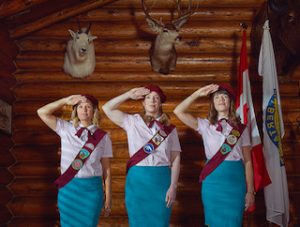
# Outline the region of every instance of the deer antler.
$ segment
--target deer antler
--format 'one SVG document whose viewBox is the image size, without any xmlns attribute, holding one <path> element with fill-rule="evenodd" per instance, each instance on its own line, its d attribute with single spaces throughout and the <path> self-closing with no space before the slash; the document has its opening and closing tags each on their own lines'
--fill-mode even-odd
<svg viewBox="0 0 300 227">
<path fill-rule="evenodd" d="M 183 13 L 181 7 L 181 0 L 176 0 L 176 5 L 179 17 L 171 22 L 177 27 L 178 25 L 180 28 L 180 24 L 187 20 L 189 17 L 197 11 L 199 4 L 199 0 L 197 0 L 197 5 L 194 10 L 193 7 L 193 0 L 189 0 L 189 5 L 188 3 L 187 11 Z"/>
<path fill-rule="evenodd" d="M 154 23 L 159 26 L 163 26 L 162 21 L 160 22 L 152 17 L 151 17 L 149 13 L 149 9 L 147 7 L 145 3 L 145 0 L 141 0 L 143 10 L 146 16 L 146 18 Z"/>
</svg>

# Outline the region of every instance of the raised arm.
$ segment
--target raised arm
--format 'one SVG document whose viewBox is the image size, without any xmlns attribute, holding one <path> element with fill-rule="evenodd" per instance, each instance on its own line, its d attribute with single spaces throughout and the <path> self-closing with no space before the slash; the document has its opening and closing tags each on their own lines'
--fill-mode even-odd
<svg viewBox="0 0 300 227">
<path fill-rule="evenodd" d="M 46 105 L 38 109 L 37 112 L 38 115 L 45 124 L 53 130 L 55 130 L 56 126 L 56 117 L 54 114 L 54 112 L 60 109 L 65 105 L 74 105 L 80 102 L 80 101 L 84 101 L 87 99 L 83 96 L 79 95 L 72 95 L 67 97 L 66 97 L 53 102 Z"/>
<path fill-rule="evenodd" d="M 125 115 L 120 109 L 119 111 L 119 106 L 124 102 L 129 99 L 137 100 L 139 99 L 143 99 L 145 95 L 149 94 L 149 90 L 143 87 L 138 87 L 140 88 L 134 88 L 110 100 L 103 105 L 102 108 L 105 114 L 106 114 L 109 119 L 119 126 L 121 126 Z"/>
<path fill-rule="evenodd" d="M 188 108 L 197 98 L 206 96 L 214 92 L 218 89 L 218 85 L 214 84 L 211 84 L 200 88 L 197 90 L 191 95 L 182 101 L 174 110 L 174 114 L 185 124 L 190 127 L 194 129 L 197 129 L 197 119 L 192 115 L 186 112 Z"/>
</svg>

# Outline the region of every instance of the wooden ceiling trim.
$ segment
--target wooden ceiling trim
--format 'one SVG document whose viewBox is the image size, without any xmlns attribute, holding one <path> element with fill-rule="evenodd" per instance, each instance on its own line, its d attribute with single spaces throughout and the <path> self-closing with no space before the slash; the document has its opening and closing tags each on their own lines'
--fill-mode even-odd
<svg viewBox="0 0 300 227">
<path fill-rule="evenodd" d="M 60 11 L 38 20 L 32 23 L 29 23 L 19 27 L 11 31 L 10 32 L 10 36 L 14 39 L 16 39 L 38 30 L 55 23 L 68 18 L 88 11 L 104 5 L 109 4 L 119 0 L 89 0 L 91 1 L 86 1 L 86 2 L 79 5 L 74 6 Z"/>
<path fill-rule="evenodd" d="M 43 3 L 49 0 L 34 0 L 30 1 L 18 0 L 10 0 L 8 1 L 3 1 L 0 7 L 0 18 L 2 18 L 10 16 L 28 9 L 34 5 L 42 4 Z"/>
</svg>

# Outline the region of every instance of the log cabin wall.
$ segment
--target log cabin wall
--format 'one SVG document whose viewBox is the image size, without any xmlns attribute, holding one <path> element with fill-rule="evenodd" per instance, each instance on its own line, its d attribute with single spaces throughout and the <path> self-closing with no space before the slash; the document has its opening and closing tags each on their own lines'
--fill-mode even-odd
<svg viewBox="0 0 300 227">
<path fill-rule="evenodd" d="M 163 75 L 152 72 L 148 55 L 148 51 L 155 36 L 147 26 L 139 0 L 123 0 L 76 15 L 15 40 L 20 51 L 16 59 L 17 71 L 15 75 L 17 83 L 13 91 L 15 96 L 13 123 L 13 137 L 14 145 L 10 152 L 16 160 L 5 176 L 13 176 L 13 183 L 10 178 L 3 184 L 8 184 L 12 194 L 8 196 L 10 200 L 5 200 L 6 196 L 1 196 L 0 205 L 6 204 L 12 215 L 2 219 L 11 226 L 43 226 L 55 226 L 58 222 L 58 214 L 56 206 L 56 190 L 52 184 L 53 180 L 59 175 L 59 138 L 43 124 L 36 114 L 36 109 L 47 103 L 72 94 L 91 93 L 100 100 L 100 107 L 108 100 L 134 87 L 152 83 L 160 85 L 169 97 L 163 108 L 171 117 L 172 122 L 177 126 L 183 151 L 180 178 L 177 198 L 172 215 L 172 226 L 203 226 L 203 213 L 200 197 L 200 187 L 197 182 L 199 173 L 204 163 L 204 158 L 201 138 L 181 123 L 172 112 L 175 106 L 184 98 L 201 86 L 209 83 L 229 82 L 235 85 L 241 36 L 240 22 L 246 22 L 249 26 L 263 0 L 203 0 L 199 9 L 181 29 L 182 44 L 177 46 L 178 56 L 176 71 L 168 75 Z M 292 73 L 279 79 L 286 133 L 283 143 L 290 196 L 291 226 L 300 225 L 300 185 L 299 151 L 300 146 L 299 133 L 299 114 L 300 108 L 299 89 L 300 67 Z M 113 201 L 112 213 L 110 218 L 100 218 L 100 226 L 127 226 L 127 220 L 124 199 L 125 165 L 128 158 L 126 138 L 124 131 L 109 121 L 102 113 L 101 127 L 110 133 L 113 143 L 112 175 Z M 84 25 L 92 22 L 91 32 L 99 38 L 95 40 L 96 60 L 96 69 L 92 75 L 84 79 L 74 79 L 62 71 L 65 47 L 69 37 L 68 29 L 77 30 L 77 18 Z M 245 218 L 244 226 L 266 226 L 263 192 L 259 192 L 256 197 L 257 208 L 256 213 Z M 256 74 L 256 67 L 254 62 L 250 68 L 254 102 L 260 125 L 261 105 L 261 80 Z M 196 103 L 191 108 L 191 113 L 205 116 L 208 109 L 207 99 Z M 121 107 L 125 111 L 131 113 L 142 111 L 141 105 L 129 100 Z M 161 8 L 155 10 L 155 16 L 168 19 L 168 1 L 164 1 Z M 70 108 L 66 108 L 57 115 L 67 119 L 70 115 Z M 7 163 L 1 164 L 6 168 L 11 164 L 10 157 L 6 157 Z M 2 195 L 9 194 L 4 186 Z M 248 41 L 248 50 L 250 50 L 250 41 Z"/>
<path fill-rule="evenodd" d="M 1 146 L 0 151 L 0 212 L 0 225 L 6 223 L 11 219 L 12 215 L 7 206 L 8 202 L 13 198 L 13 194 L 7 186 L 12 182 L 14 178 L 13 174 L 9 171 L 9 167 L 15 163 L 15 159 L 11 152 L 11 148 L 13 147 L 13 142 L 12 137 L 10 133 L 5 131 L 0 131 L 0 142 Z M 13 61 L 17 53 L 17 48 L 13 41 L 10 39 L 8 31 L 4 25 L 0 24 L 1 29 L 0 32 L 0 99 L 6 103 L 12 106 L 14 101 L 14 96 L 11 88 L 15 85 L 16 81 L 13 75 L 13 73 L 16 69 Z M 0 119 L 5 119 L 2 115 Z M 1 121 L 2 126 L 4 122 Z M 1 105 L 0 108 L 4 108 Z"/>
</svg>

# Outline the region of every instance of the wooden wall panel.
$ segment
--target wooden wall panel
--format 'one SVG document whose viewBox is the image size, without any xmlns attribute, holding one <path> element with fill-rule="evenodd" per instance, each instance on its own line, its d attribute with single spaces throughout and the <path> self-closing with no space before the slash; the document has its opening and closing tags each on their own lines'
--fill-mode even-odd
<svg viewBox="0 0 300 227">
<path fill-rule="evenodd" d="M 260 0 L 203 0 L 199 9 L 181 29 L 182 43 L 177 46 L 178 58 L 176 70 L 167 76 L 151 72 L 148 51 L 155 35 L 148 27 L 141 9 L 139 0 L 124 0 L 98 8 L 37 31 L 16 41 L 20 51 L 15 60 L 17 71 L 14 75 L 17 84 L 13 91 L 16 101 L 13 106 L 14 115 L 12 140 L 14 144 L 10 152 L 16 160 L 13 164 L 7 157 L 5 162 L 10 164 L 9 170 L 0 168 L 0 176 L 7 176 L 3 181 L 10 182 L 9 188 L 15 196 L 8 204 L 14 215 L 9 226 L 21 226 L 23 222 L 30 226 L 52 226 L 58 223 L 58 213 L 56 209 L 56 190 L 52 183 L 59 173 L 59 137 L 43 124 L 36 114 L 36 110 L 41 106 L 62 97 L 73 94 L 90 92 L 100 100 L 99 107 L 111 98 L 134 87 L 150 83 L 155 83 L 161 86 L 168 96 L 168 101 L 163 108 L 171 117 L 172 122 L 177 126 L 183 151 L 178 195 L 173 211 L 171 226 L 194 226 L 194 223 L 203 223 L 203 212 L 200 197 L 200 187 L 198 183 L 198 176 L 204 163 L 203 147 L 201 137 L 181 123 L 172 112 L 175 106 L 185 97 L 201 86 L 214 82 L 229 82 L 236 85 L 236 73 L 241 42 L 240 22 L 247 22 L 249 26 L 257 10 L 264 1 Z M 280 78 L 279 82 L 286 133 L 283 143 L 291 202 L 291 227 L 299 225 L 300 201 L 300 170 L 299 166 L 300 156 L 297 152 L 300 148 L 299 117 L 300 107 L 299 90 L 300 66 L 291 75 Z M 69 37 L 68 29 L 77 29 L 77 18 L 84 24 L 92 23 L 91 33 L 98 36 L 95 42 L 97 65 L 94 73 L 83 79 L 73 78 L 62 71 L 65 47 Z M 128 226 L 124 201 L 125 167 L 128 158 L 126 136 L 124 131 L 109 121 L 100 110 L 102 117 L 101 126 L 111 134 L 114 156 L 112 161 L 113 185 L 113 206 L 111 218 L 100 218 L 100 226 Z M 259 125 L 261 125 L 261 102 L 262 88 L 261 79 L 257 74 L 257 67 L 249 52 L 253 98 Z M 266 226 L 263 192 L 257 194 L 257 209 L 255 213 L 244 218 L 244 226 Z M 205 117 L 208 109 L 208 100 L 204 99 L 192 105 L 189 112 Z M 167 8 L 170 1 L 162 1 L 162 6 L 154 10 L 153 15 L 168 20 L 169 16 Z M 121 106 L 122 110 L 130 113 L 142 111 L 142 106 L 133 101 L 129 101 Z M 70 116 L 71 108 L 67 106 L 61 111 L 56 114 L 66 119 Z M 247 45 L 249 51 L 251 46 L 248 38 Z"/>
<path fill-rule="evenodd" d="M 13 41 L 9 37 L 8 32 L 5 26 L 1 22 L 0 25 L 0 85 L 0 99 L 12 106 L 15 99 L 13 93 L 11 89 L 16 83 L 14 76 L 12 75 L 16 68 L 14 62 L 17 52 L 17 48 Z M 8 168 L 15 163 L 15 159 L 10 150 L 14 144 L 11 138 L 6 132 L 0 131 L 0 142 L 1 146 L 0 153 L 0 214 L 0 224 L 1 226 L 8 222 L 12 217 L 12 215 L 6 205 L 8 204 L 13 197 L 13 195 L 7 186 L 14 179 L 14 175 L 12 175 Z"/>
</svg>

